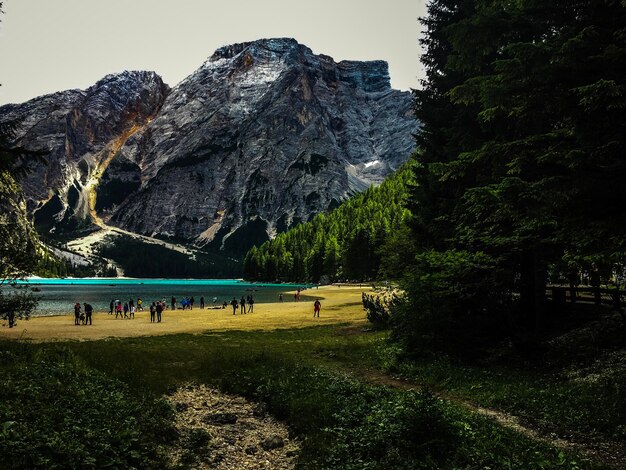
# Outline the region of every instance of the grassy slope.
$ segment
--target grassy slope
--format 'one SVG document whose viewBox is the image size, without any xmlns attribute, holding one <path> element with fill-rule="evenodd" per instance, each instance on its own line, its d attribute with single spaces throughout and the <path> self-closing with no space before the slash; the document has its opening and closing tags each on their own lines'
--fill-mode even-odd
<svg viewBox="0 0 626 470">
<path fill-rule="evenodd" d="M 354 468 L 367 468 L 371 465 L 394 465 L 397 469 L 420 462 L 431 466 L 471 468 L 489 466 L 496 468 L 575 468 L 576 464 L 557 450 L 531 441 L 484 418 L 469 413 L 462 408 L 408 391 L 391 391 L 378 387 L 365 386 L 346 378 L 347 372 L 359 374 L 378 367 L 385 351 L 383 333 L 363 333 L 351 326 L 327 326 L 297 330 L 280 330 L 272 332 L 229 332 L 200 335 L 183 335 L 75 343 L 66 345 L 88 365 L 124 382 L 135 395 L 159 395 L 184 382 L 193 381 L 214 384 L 226 390 L 264 402 L 275 415 L 286 420 L 297 433 L 306 438 L 301 464 L 305 468 L 319 468 L 346 465 L 355 458 Z M 410 435 L 422 439 L 431 432 L 440 432 L 442 437 L 423 448 L 410 440 Z M 473 374 L 472 369 L 451 365 L 445 371 L 453 380 L 461 374 Z M 522 376 L 508 374 L 508 387 L 514 387 L 522 381 L 530 388 L 533 382 Z M 535 390 L 542 389 L 542 398 L 559 392 L 542 381 L 535 381 Z M 390 445 L 390 454 L 379 455 L 377 449 Z M 56 345 L 33 345 L 26 348 L 60 348 Z M 445 380 L 431 378 L 431 382 L 445 386 Z M 14 349 L 19 347 L 14 343 L 7 343 L 2 348 Z M 441 362 L 434 362 L 432 371 L 441 370 Z M 482 371 L 475 376 L 481 380 L 489 379 Z M 425 423 L 436 423 L 431 431 Z"/>
</svg>

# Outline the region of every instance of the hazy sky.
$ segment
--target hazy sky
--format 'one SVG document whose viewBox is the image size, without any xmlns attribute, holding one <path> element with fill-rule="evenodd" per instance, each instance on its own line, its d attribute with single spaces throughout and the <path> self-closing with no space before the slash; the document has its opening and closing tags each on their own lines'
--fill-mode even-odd
<svg viewBox="0 0 626 470">
<path fill-rule="evenodd" d="M 4 14 L 0 18 L 0 104 L 22 102 L 43 94 L 74 88 L 87 88 L 107 74 L 130 70 L 152 70 L 161 75 L 166 83 L 173 86 L 197 69 L 214 50 L 223 45 L 270 37 L 293 37 L 316 52 L 332 56 L 337 61 L 345 59 L 362 60 L 382 59 L 389 62 L 392 87 L 406 90 L 417 85 L 422 73 L 419 61 L 418 37 L 421 28 L 416 18 L 425 14 L 425 0 L 237 0 L 4 0 Z"/>
</svg>

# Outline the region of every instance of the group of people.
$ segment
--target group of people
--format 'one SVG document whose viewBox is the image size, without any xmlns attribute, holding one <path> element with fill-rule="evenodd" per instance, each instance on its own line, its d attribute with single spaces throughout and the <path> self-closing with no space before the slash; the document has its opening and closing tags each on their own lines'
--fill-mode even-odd
<svg viewBox="0 0 626 470">
<path fill-rule="evenodd" d="M 235 315 L 239 307 L 240 311 L 240 314 L 253 313 L 254 311 L 254 299 L 252 295 L 247 295 L 245 298 L 243 295 L 239 301 L 239 303 L 234 296 L 230 304 L 233 308 L 233 315 Z M 222 304 L 225 308 L 226 303 Z"/>
<path fill-rule="evenodd" d="M 115 314 L 115 318 L 128 319 L 135 319 L 135 311 L 143 311 L 143 300 L 139 297 L 136 302 L 131 298 L 123 304 L 121 300 L 111 300 L 109 306 L 109 315 Z M 74 306 L 75 321 L 75 325 L 92 325 L 93 308 L 89 303 L 84 303 L 82 307 L 80 303 L 76 302 Z M 255 301 L 253 295 L 241 296 L 239 302 L 234 296 L 230 303 L 233 309 L 234 316 L 238 309 L 240 314 L 253 313 Z M 166 299 L 151 302 L 149 309 L 151 323 L 162 321 L 162 313 L 168 307 Z M 183 310 L 192 309 L 195 302 L 194 296 L 183 298 L 180 303 Z M 321 306 L 319 299 L 316 299 L 314 303 L 314 317 L 319 317 Z M 172 296 L 170 305 L 173 310 L 177 308 L 177 300 Z M 300 297 L 300 288 L 294 295 L 294 301 L 299 301 Z M 205 308 L 204 295 L 200 299 L 200 305 L 202 309 Z M 225 300 L 220 308 L 226 308 L 228 304 Z M 284 301 L 282 292 L 279 296 L 279 302 Z M 217 297 L 213 297 L 213 303 L 217 303 Z"/>
<path fill-rule="evenodd" d="M 137 305 L 135 306 L 134 298 L 130 298 L 128 302 L 123 303 L 119 300 L 111 300 L 109 306 L 109 314 L 111 315 L 115 312 L 115 318 L 134 319 L 136 311 L 143 311 L 143 300 L 140 298 L 137 299 Z"/>
<path fill-rule="evenodd" d="M 75 325 L 88 325 L 86 324 L 92 325 L 93 308 L 90 304 L 86 303 L 83 304 L 84 310 L 83 312 L 80 302 L 76 302 L 74 306 Z"/>
</svg>

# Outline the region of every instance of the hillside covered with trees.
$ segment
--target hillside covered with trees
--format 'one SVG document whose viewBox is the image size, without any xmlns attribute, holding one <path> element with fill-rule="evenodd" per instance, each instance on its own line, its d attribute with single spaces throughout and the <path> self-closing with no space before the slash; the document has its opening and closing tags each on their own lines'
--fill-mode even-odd
<svg viewBox="0 0 626 470">
<path fill-rule="evenodd" d="M 410 167 L 405 166 L 377 187 L 370 187 L 367 191 L 352 198 L 330 214 L 319 214 L 309 222 L 301 224 L 258 247 L 254 247 L 247 253 L 244 263 L 244 275 L 246 279 L 264 281 L 284 280 L 303 282 L 319 282 L 324 275 L 330 281 L 341 279 L 363 280 L 377 278 L 381 264 L 381 248 L 391 235 L 404 228 L 408 212 L 404 205 L 411 173 Z"/>
</svg>

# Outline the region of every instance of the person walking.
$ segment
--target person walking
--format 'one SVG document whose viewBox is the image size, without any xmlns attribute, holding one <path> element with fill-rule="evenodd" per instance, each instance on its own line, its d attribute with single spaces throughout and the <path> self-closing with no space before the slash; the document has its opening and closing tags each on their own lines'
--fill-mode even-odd
<svg viewBox="0 0 626 470">
<path fill-rule="evenodd" d="M 164 304 L 160 302 L 158 302 L 156 306 L 156 308 L 157 322 L 161 322 L 162 318 L 162 314 L 164 306 Z"/>
<path fill-rule="evenodd" d="M 233 297 L 232 301 L 230 303 L 233 308 L 233 315 L 235 315 L 238 307 L 238 303 L 235 297 Z"/>
<path fill-rule="evenodd" d="M 74 306 L 75 321 L 75 325 L 80 325 L 81 306 L 79 302 L 76 302 Z"/>
<path fill-rule="evenodd" d="M 244 297 L 242 296 L 240 300 L 240 313 L 246 314 L 246 301 Z"/>
<path fill-rule="evenodd" d="M 134 305 L 130 305 L 129 309 L 130 313 L 129 316 L 129 320 L 130 318 L 134 319 L 135 317 L 135 313 L 136 309 Z"/>
<path fill-rule="evenodd" d="M 123 306 L 124 316 L 125 319 L 128 318 L 129 305 L 126 301 Z"/>
<path fill-rule="evenodd" d="M 85 323 L 83 324 L 87 325 L 88 322 L 90 326 L 91 324 L 92 326 L 92 320 L 93 308 L 90 304 L 86 303 L 84 303 L 85 319 Z"/>
<path fill-rule="evenodd" d="M 155 322 L 156 307 L 156 303 L 154 302 L 153 301 L 149 308 L 150 310 L 150 321 L 151 323 Z"/>
<path fill-rule="evenodd" d="M 121 317 L 122 319 L 122 306 L 121 301 L 118 301 L 115 308 L 116 314 L 115 318 L 117 319 L 119 314 L 120 319 Z"/>
<path fill-rule="evenodd" d="M 312 316 L 316 317 L 317 316 L 319 318 L 321 308 L 321 304 L 318 298 L 315 302 L 314 305 L 314 315 Z"/>
</svg>

